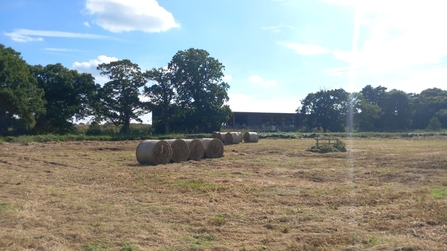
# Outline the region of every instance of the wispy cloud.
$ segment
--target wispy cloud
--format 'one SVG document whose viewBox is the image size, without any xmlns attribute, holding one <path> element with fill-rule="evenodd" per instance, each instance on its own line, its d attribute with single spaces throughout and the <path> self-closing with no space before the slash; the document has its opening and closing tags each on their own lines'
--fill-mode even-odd
<svg viewBox="0 0 447 251">
<path fill-rule="evenodd" d="M 61 31 L 38 30 L 21 29 L 17 29 L 12 32 L 8 33 L 4 33 L 4 35 L 9 36 L 13 40 L 19 42 L 43 41 L 43 37 L 57 37 L 70 38 L 93 39 L 111 39 L 111 37 L 103 36 L 94 34 L 82 33 L 65 32 Z"/>
<path fill-rule="evenodd" d="M 44 48 L 43 50 L 47 51 L 56 52 L 79 52 L 80 50 L 65 48 Z"/>
<path fill-rule="evenodd" d="M 291 43 L 281 42 L 277 42 L 277 45 L 283 46 L 287 48 L 295 50 L 295 52 L 301 55 L 313 55 L 326 54 L 331 52 L 332 51 L 328 49 L 317 45 L 305 44 Z"/>
<path fill-rule="evenodd" d="M 86 0 L 86 12 L 95 16 L 95 23 L 104 29 L 113 32 L 133 31 L 138 30 L 145 32 L 163 32 L 173 28 L 177 28 L 181 26 L 174 18 L 172 14 L 162 7 L 159 4 L 156 0 L 147 0 L 143 1 L 129 0 Z"/>
<path fill-rule="evenodd" d="M 85 62 L 74 62 L 72 66 L 72 68 L 80 72 L 83 72 L 92 74 L 95 78 L 96 82 L 103 84 L 104 83 L 108 81 L 108 78 L 100 75 L 100 73 L 97 69 L 98 64 L 107 63 L 120 60 L 117 58 L 104 55 L 101 55 L 96 58 Z"/>
<path fill-rule="evenodd" d="M 91 23 L 87 22 L 82 23 L 85 24 L 83 25 L 90 28 L 90 24 Z"/>
<path fill-rule="evenodd" d="M 269 26 L 261 27 L 262 30 L 265 30 L 270 31 L 274 33 L 278 33 L 282 32 L 283 28 L 287 28 L 295 30 L 297 30 L 297 28 L 290 25 L 282 24 L 275 26 Z"/>
<path fill-rule="evenodd" d="M 253 75 L 249 77 L 249 80 L 251 84 L 256 86 L 263 87 L 268 87 L 277 86 L 277 82 L 274 80 L 265 80 L 261 77 L 257 75 Z"/>
</svg>

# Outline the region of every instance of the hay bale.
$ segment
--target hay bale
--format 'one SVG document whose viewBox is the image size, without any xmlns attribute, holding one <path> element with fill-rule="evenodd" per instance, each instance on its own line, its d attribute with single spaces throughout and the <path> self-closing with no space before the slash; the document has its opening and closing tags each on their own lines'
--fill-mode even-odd
<svg viewBox="0 0 447 251">
<path fill-rule="evenodd" d="M 212 138 L 215 138 L 221 140 L 224 144 L 225 142 L 225 133 L 217 132 L 219 131 L 214 131 L 212 134 Z"/>
<path fill-rule="evenodd" d="M 205 157 L 208 158 L 219 158 L 223 156 L 224 152 L 224 146 L 221 140 L 213 138 L 205 138 L 201 140 L 205 150 Z"/>
<path fill-rule="evenodd" d="M 187 161 L 189 157 L 190 153 L 189 147 L 187 142 L 185 140 L 181 139 L 170 139 L 165 141 L 171 145 L 172 151 L 172 159 L 170 159 L 174 162 L 178 162 Z"/>
<path fill-rule="evenodd" d="M 229 132 L 225 134 L 225 141 L 223 141 L 227 144 L 239 144 L 242 140 L 242 134 L 239 132 Z"/>
<path fill-rule="evenodd" d="M 153 165 L 162 164 L 166 164 L 170 162 L 172 157 L 172 149 L 169 143 L 165 141 L 161 140 L 145 140 L 137 146 L 136 152 L 136 156 L 137 160 L 140 164 L 149 164 Z"/>
<path fill-rule="evenodd" d="M 201 140 L 197 139 L 185 139 L 185 141 L 188 145 L 190 153 L 188 159 L 191 160 L 199 160 L 203 158 L 205 153 L 204 145 L 202 144 Z"/>
<path fill-rule="evenodd" d="M 246 132 L 244 135 L 244 142 L 249 143 L 255 143 L 259 141 L 259 135 L 255 132 Z"/>
</svg>

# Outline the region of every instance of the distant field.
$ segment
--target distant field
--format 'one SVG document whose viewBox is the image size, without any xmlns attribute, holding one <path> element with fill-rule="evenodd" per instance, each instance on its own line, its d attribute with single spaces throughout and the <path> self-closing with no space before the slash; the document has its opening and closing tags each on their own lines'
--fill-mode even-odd
<svg viewBox="0 0 447 251">
<path fill-rule="evenodd" d="M 318 154 L 305 151 L 316 143 L 314 139 L 262 139 L 255 144 L 226 145 L 224 158 L 154 166 L 141 166 L 136 162 L 135 151 L 140 141 L 80 141 L 37 143 L 0 143 L 0 250 L 184 250 L 421 250 L 447 250 L 447 136 L 419 139 L 343 139 L 349 151 L 345 153 Z"/>
</svg>

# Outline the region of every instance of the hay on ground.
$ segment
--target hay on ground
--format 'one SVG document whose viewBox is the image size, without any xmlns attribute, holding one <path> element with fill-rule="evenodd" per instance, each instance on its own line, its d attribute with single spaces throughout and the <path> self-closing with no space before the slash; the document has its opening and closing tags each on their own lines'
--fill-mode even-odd
<svg viewBox="0 0 447 251">
<path fill-rule="evenodd" d="M 255 132 L 246 132 L 244 135 L 244 142 L 249 143 L 255 143 L 259 141 L 259 135 Z"/>
<path fill-rule="evenodd" d="M 171 145 L 172 151 L 172 161 L 174 162 L 178 162 L 187 161 L 189 157 L 190 153 L 189 147 L 187 142 L 185 140 L 181 139 L 170 139 L 165 141 Z"/>
<path fill-rule="evenodd" d="M 205 138 L 201 140 L 201 141 L 205 149 L 205 157 L 208 158 L 219 158 L 223 156 L 224 152 L 224 147 L 223 143 L 219 139 L 211 138 Z"/>
<path fill-rule="evenodd" d="M 212 138 L 215 138 L 221 140 L 224 144 L 225 142 L 225 133 L 220 132 L 218 131 L 214 131 L 212 134 Z"/>
<path fill-rule="evenodd" d="M 242 140 L 242 136 L 241 132 L 229 132 L 225 134 L 225 143 L 228 144 L 239 144 Z"/>
<path fill-rule="evenodd" d="M 185 141 L 188 145 L 190 153 L 188 159 L 191 160 L 199 160 L 203 158 L 205 153 L 204 145 L 202 144 L 201 140 L 197 139 L 185 139 Z"/>
<path fill-rule="evenodd" d="M 148 164 L 153 165 L 162 164 L 166 164 L 170 162 L 172 157 L 172 149 L 169 143 L 165 141 L 161 140 L 145 140 L 137 146 L 136 152 L 136 156 L 137 160 L 140 164 Z"/>
</svg>

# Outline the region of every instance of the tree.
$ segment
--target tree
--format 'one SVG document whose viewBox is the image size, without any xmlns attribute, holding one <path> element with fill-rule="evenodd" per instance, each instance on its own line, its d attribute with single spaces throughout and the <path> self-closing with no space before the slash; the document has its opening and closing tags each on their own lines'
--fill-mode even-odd
<svg viewBox="0 0 447 251">
<path fill-rule="evenodd" d="M 371 85 L 367 85 L 361 90 L 361 94 L 363 95 L 365 101 L 373 105 L 378 105 L 385 96 L 385 95 L 387 88 L 385 87 L 379 86 L 375 88 L 374 89 Z"/>
<path fill-rule="evenodd" d="M 360 112 L 356 116 L 358 128 L 359 131 L 375 131 L 377 128 L 378 124 L 380 120 L 381 109 L 378 105 L 372 104 L 364 99 L 363 95 L 360 95 L 360 103 L 359 108 Z"/>
<path fill-rule="evenodd" d="M 447 109 L 447 91 L 442 90 L 438 88 L 431 88 L 422 91 L 419 95 L 415 96 L 413 108 L 414 112 L 413 119 L 413 128 L 418 129 L 425 129 L 429 125 L 429 121 L 435 116 L 443 109 Z"/>
<path fill-rule="evenodd" d="M 116 125 L 123 125 L 123 132 L 128 133 L 130 132 L 130 121 L 133 119 L 139 122 L 143 121 L 138 117 L 149 112 L 147 103 L 141 101 L 139 97 L 143 93 L 139 90 L 146 84 L 146 80 L 138 65 L 131 62 L 130 60 L 125 59 L 123 60 L 115 61 L 98 65 L 97 69 L 101 71 L 101 75 L 108 76 L 110 81 L 104 84 L 99 93 L 101 101 L 101 106 L 99 110 L 99 115 L 97 120 L 105 120 Z"/>
<path fill-rule="evenodd" d="M 164 133 L 168 134 L 170 130 L 169 122 L 174 111 L 173 104 L 172 104 L 176 97 L 177 96 L 175 90 L 176 87 L 172 81 L 172 72 L 168 69 L 161 68 L 155 69 L 155 68 L 145 73 L 149 80 L 154 82 L 151 86 L 145 87 L 144 91 L 145 95 L 150 98 L 150 103 L 151 109 L 153 116 L 153 125 L 158 123 L 157 118 L 161 118 L 161 122 L 164 128 Z"/>
<path fill-rule="evenodd" d="M 301 109 L 296 110 L 299 112 L 305 117 L 305 125 L 310 128 L 321 127 L 325 133 L 328 129 L 329 131 L 338 132 L 345 131 L 345 124 L 347 116 L 349 97 L 349 93 L 342 89 L 336 89 L 332 90 L 321 90 L 316 93 L 311 93 L 307 95 L 305 99 L 301 101 L 302 105 Z"/>
<path fill-rule="evenodd" d="M 380 119 L 381 129 L 386 130 L 405 130 L 411 128 L 412 116 L 412 103 L 409 95 L 402 91 L 398 90 L 392 90 L 386 93 L 384 98 L 380 101 L 379 106 L 382 110 Z"/>
<path fill-rule="evenodd" d="M 75 131 L 73 119 L 83 119 L 92 114 L 92 104 L 95 97 L 97 85 L 95 85 L 94 78 L 91 74 L 83 73 L 79 73 L 75 70 L 70 70 L 58 63 L 59 64 L 51 64 L 44 67 L 40 65 L 30 67 L 32 73 L 37 80 L 38 86 L 44 90 L 44 98 L 46 102 L 46 114 L 42 114 L 37 117 L 36 128 L 36 133 L 57 133 L 62 134 Z"/>
<path fill-rule="evenodd" d="M 222 81 L 224 66 L 216 59 L 210 56 L 206 50 L 191 48 L 185 51 L 178 51 L 167 66 L 172 73 L 172 78 L 178 95 L 176 102 L 180 106 L 182 113 L 186 114 L 187 119 L 186 124 L 190 131 L 201 132 L 216 130 L 220 130 L 222 124 L 228 119 L 231 114 L 231 110 L 226 103 L 229 100 L 227 92 L 229 88 L 228 84 Z"/>
<path fill-rule="evenodd" d="M 36 115 L 45 113 L 44 102 L 42 98 L 44 91 L 37 86 L 37 83 L 30 71 L 26 62 L 21 58 L 20 54 L 11 48 L 0 44 L 0 135 L 5 135 L 10 127 L 16 130 L 30 130 L 35 124 L 35 117 Z"/>
</svg>

